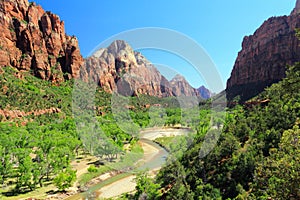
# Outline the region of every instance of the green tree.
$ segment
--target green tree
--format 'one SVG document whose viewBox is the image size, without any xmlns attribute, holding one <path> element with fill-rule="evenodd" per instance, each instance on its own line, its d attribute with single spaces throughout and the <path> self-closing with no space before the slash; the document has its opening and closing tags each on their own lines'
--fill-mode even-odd
<svg viewBox="0 0 300 200">
<path fill-rule="evenodd" d="M 69 167 L 72 158 L 74 154 L 74 150 L 77 146 L 78 140 L 66 132 L 58 131 L 60 130 L 51 129 L 51 127 L 56 125 L 52 125 L 49 127 L 45 127 L 44 131 L 38 133 L 35 137 L 36 141 L 35 142 L 35 152 L 34 150 L 35 157 L 34 159 L 37 164 L 35 169 L 38 174 L 38 181 L 41 187 L 42 187 L 44 179 L 49 180 L 52 174 L 61 172 L 65 168 Z"/>
<path fill-rule="evenodd" d="M 294 128 L 290 130 L 284 132 L 279 145 L 279 149 L 274 148 L 270 150 L 270 157 L 266 158 L 263 163 L 259 163 L 255 172 L 255 176 L 253 190 L 253 194 L 258 197 L 258 196 L 262 196 L 266 198 L 270 197 L 273 199 L 295 199 L 295 200 L 300 198 L 300 175 L 299 177 L 300 169 L 300 131 L 299 126 L 294 126 Z"/>
<path fill-rule="evenodd" d="M 69 168 L 67 168 L 56 176 L 53 181 L 56 187 L 61 191 L 63 191 L 68 188 L 72 186 L 76 179 L 76 171 Z"/>
<path fill-rule="evenodd" d="M 17 175 L 16 190 L 19 191 L 23 186 L 27 187 L 31 190 L 34 190 L 36 186 L 36 182 L 34 174 L 34 165 L 30 156 L 29 155 L 28 150 L 20 150 L 18 154 L 18 162 Z"/>
<path fill-rule="evenodd" d="M 159 189 L 160 185 L 156 183 L 153 182 L 155 181 L 151 178 L 150 178 L 148 174 L 144 172 L 138 174 L 135 180 L 137 185 L 136 186 L 137 193 L 136 191 L 135 195 L 135 199 L 160 199 L 158 198 L 162 195 Z"/>
<path fill-rule="evenodd" d="M 220 189 L 215 188 L 210 184 L 204 184 L 201 179 L 198 179 L 197 183 L 196 183 L 195 198 L 196 196 L 198 200 L 221 200 L 222 198 L 221 194 L 219 190 Z"/>
<path fill-rule="evenodd" d="M 12 152 L 14 148 L 13 143 L 10 136 L 10 131 L 11 125 L 7 123 L 1 123 L 0 128 L 0 138 L 1 136 L 0 145 L 0 181 L 4 186 L 5 181 L 9 176 L 11 174 L 12 168 L 12 161 L 11 163 L 12 156 Z"/>
</svg>

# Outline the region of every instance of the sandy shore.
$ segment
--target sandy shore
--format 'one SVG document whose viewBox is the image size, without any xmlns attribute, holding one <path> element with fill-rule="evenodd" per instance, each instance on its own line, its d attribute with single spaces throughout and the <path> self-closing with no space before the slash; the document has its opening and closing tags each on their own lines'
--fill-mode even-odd
<svg viewBox="0 0 300 200">
<path fill-rule="evenodd" d="M 177 136 L 184 135 L 190 132 L 190 130 L 189 129 L 185 129 L 167 128 L 149 128 L 140 132 L 140 137 L 143 138 L 151 140 L 155 140 L 156 138 L 165 137 Z"/>
<path fill-rule="evenodd" d="M 99 198 L 110 198 L 121 195 L 121 194 L 129 192 L 136 190 L 135 189 L 136 184 L 134 180 L 135 176 L 130 176 L 123 179 L 117 181 L 100 189 L 99 192 Z"/>
</svg>

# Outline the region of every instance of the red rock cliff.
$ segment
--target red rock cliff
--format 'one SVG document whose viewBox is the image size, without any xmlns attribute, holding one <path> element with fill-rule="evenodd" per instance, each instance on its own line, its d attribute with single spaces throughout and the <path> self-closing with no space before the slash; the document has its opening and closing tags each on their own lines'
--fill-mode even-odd
<svg viewBox="0 0 300 200">
<path fill-rule="evenodd" d="M 239 95 L 242 101 L 247 100 L 261 92 L 265 88 L 273 83 L 280 81 L 285 75 L 286 66 L 294 63 L 300 61 L 300 43 L 298 39 L 295 35 L 295 28 L 300 28 L 300 15 L 296 7 L 290 16 L 272 17 L 265 21 L 259 29 L 257 29 L 253 35 L 245 37 L 242 44 L 242 49 L 238 54 L 231 76 L 227 82 L 227 86 L 226 90 L 228 99 L 232 100 L 235 96 Z M 300 3 L 297 0 L 297 5 Z"/>
<path fill-rule="evenodd" d="M 64 22 L 56 15 L 49 12 L 45 12 L 41 7 L 27 1 L 28 0 L 0 0 L 0 67 L 7 66 L 11 66 L 21 70 L 32 71 L 33 74 L 45 80 L 58 81 L 78 76 L 79 69 L 83 62 L 76 37 L 72 36 L 66 36 L 64 28 Z"/>
</svg>

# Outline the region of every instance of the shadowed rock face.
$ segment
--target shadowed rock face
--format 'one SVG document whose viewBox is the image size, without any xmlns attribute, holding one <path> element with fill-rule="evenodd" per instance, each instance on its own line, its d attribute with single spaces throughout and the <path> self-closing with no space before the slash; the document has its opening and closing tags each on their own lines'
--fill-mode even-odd
<svg viewBox="0 0 300 200">
<path fill-rule="evenodd" d="M 202 98 L 207 99 L 211 98 L 213 95 L 208 89 L 203 86 L 202 86 L 197 89 L 199 93 Z"/>
<path fill-rule="evenodd" d="M 293 10 L 291 14 L 299 14 L 300 12 L 300 0 L 297 0 L 296 3 L 295 9 Z"/>
<path fill-rule="evenodd" d="M 73 36 L 66 36 L 64 28 L 64 22 L 56 15 L 49 12 L 45 12 L 41 7 L 31 3 L 29 4 L 27 0 L 0 0 L 0 67 L 7 66 L 11 66 L 16 68 L 19 70 L 32 71 L 37 76 L 43 79 L 58 82 L 67 79 L 73 78 L 78 76 L 80 66 L 82 65 L 83 61 L 78 45 L 77 39 Z"/>
<path fill-rule="evenodd" d="M 300 28 L 300 15 L 297 13 L 300 7 L 300 2 L 297 1 L 296 7 L 290 16 L 272 17 L 267 20 L 257 29 L 253 35 L 245 37 L 242 44 L 242 49 L 239 53 L 229 79 L 227 82 L 227 86 L 226 91 L 228 100 L 232 100 L 235 96 L 239 95 L 242 101 L 246 101 L 261 92 L 267 87 L 285 77 L 286 66 L 294 64 L 296 62 L 300 61 L 300 43 L 298 39 L 295 35 L 295 28 Z"/>
</svg>

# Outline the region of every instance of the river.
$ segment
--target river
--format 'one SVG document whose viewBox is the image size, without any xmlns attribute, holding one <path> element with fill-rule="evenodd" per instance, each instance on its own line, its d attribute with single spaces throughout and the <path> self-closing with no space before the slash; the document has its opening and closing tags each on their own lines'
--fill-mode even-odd
<svg viewBox="0 0 300 200">
<path fill-rule="evenodd" d="M 77 200 L 81 199 L 88 200 L 98 198 L 109 198 L 118 196 L 124 193 L 134 191 L 136 185 L 134 181 L 135 177 L 134 173 L 138 170 L 142 171 L 146 170 L 153 171 L 159 170 L 166 160 L 168 153 L 165 149 L 160 146 L 152 141 L 153 140 L 160 137 L 173 136 L 184 135 L 191 131 L 188 129 L 176 129 L 154 128 L 146 129 L 140 133 L 140 144 L 144 150 L 144 154 L 143 158 L 139 162 L 143 163 L 138 168 L 133 171 L 128 172 L 114 176 L 104 181 L 89 188 L 87 192 L 77 194 L 66 199 L 69 200 Z"/>
</svg>

